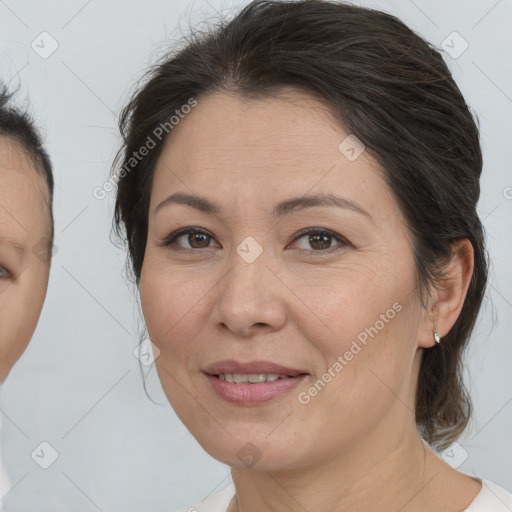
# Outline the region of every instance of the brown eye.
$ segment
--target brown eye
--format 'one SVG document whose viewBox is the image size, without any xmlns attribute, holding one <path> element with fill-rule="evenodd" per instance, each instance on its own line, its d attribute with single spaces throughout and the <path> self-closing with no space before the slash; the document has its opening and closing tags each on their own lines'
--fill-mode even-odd
<svg viewBox="0 0 512 512">
<path fill-rule="evenodd" d="M 194 250 L 211 248 L 211 243 L 213 238 L 208 232 L 196 229 L 184 228 L 171 234 L 161 245 L 177 250 Z"/>
<path fill-rule="evenodd" d="M 332 242 L 332 236 L 328 235 L 322 233 L 322 234 L 313 235 L 309 235 L 308 241 L 312 248 L 322 250 L 328 249 Z"/>
<path fill-rule="evenodd" d="M 208 246 L 210 242 L 210 236 L 203 233 L 189 233 L 188 236 L 187 240 L 191 247 L 194 248 L 203 248 L 208 247 Z"/>
<path fill-rule="evenodd" d="M 328 251 L 329 250 L 344 247 L 350 245 L 349 242 L 339 235 L 328 230 L 320 229 L 314 229 L 303 230 L 295 240 L 296 242 L 302 239 L 307 241 L 302 244 L 298 244 L 298 248 L 302 250 L 306 250 L 314 252 Z M 332 244 L 336 241 L 336 245 Z"/>
</svg>

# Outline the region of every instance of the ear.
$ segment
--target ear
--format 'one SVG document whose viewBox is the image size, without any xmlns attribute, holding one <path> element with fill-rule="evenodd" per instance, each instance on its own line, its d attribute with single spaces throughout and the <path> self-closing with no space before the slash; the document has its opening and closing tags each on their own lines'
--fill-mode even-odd
<svg viewBox="0 0 512 512">
<path fill-rule="evenodd" d="M 418 346 L 425 348 L 432 347 L 435 343 L 433 332 L 435 328 L 441 339 L 448 333 L 455 323 L 462 309 L 474 268 L 474 252 L 471 243 L 466 239 L 456 241 L 452 245 L 452 257 L 444 269 L 444 277 L 432 291 L 432 300 L 426 309 L 422 309 L 422 319 L 420 331 L 418 335 Z"/>
</svg>

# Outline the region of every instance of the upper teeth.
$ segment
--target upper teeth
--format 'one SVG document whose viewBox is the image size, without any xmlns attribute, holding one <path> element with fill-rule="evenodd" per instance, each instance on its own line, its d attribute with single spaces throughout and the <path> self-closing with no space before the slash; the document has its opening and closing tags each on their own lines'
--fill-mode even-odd
<svg viewBox="0 0 512 512">
<path fill-rule="evenodd" d="M 230 374 L 219 374 L 219 379 L 232 383 L 252 383 L 271 382 L 279 379 L 290 378 L 286 375 L 272 374 Z"/>
</svg>

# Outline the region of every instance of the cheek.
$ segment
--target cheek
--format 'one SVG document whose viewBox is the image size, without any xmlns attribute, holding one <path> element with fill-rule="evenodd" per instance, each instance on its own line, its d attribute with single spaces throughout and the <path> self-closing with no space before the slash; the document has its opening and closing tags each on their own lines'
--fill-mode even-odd
<svg viewBox="0 0 512 512">
<path fill-rule="evenodd" d="M 376 265 L 351 264 L 332 270 L 328 274 L 321 276 L 317 274 L 311 282 L 304 285 L 304 278 L 297 279 L 294 288 L 299 296 L 307 298 L 304 302 L 309 306 L 307 311 L 302 307 L 306 314 L 295 321 L 303 328 L 306 337 L 316 343 L 330 360 L 350 349 L 353 341 L 357 340 L 363 346 L 366 341 L 375 337 L 384 338 L 395 318 L 409 288 L 412 284 L 389 274 L 385 277 Z"/>
<path fill-rule="evenodd" d="M 324 328 L 315 331 L 312 323 L 303 324 L 305 334 L 321 354 L 324 367 L 315 377 L 327 382 L 327 392 L 321 392 L 329 410 L 351 411 L 358 414 L 371 414 L 366 408 L 371 405 L 377 408 L 383 406 L 386 398 L 393 400 L 394 393 L 398 393 L 409 379 L 416 347 L 416 335 L 419 319 L 418 309 L 411 293 L 415 286 L 414 269 L 411 265 L 410 271 L 404 270 L 399 278 L 393 272 L 373 274 L 373 279 L 370 272 L 356 270 L 341 274 L 347 277 L 329 288 L 322 286 L 322 294 L 315 297 L 318 316 L 323 320 Z"/>
<path fill-rule="evenodd" d="M 201 300 L 206 292 L 192 275 L 179 269 L 173 272 L 161 262 L 157 262 L 150 254 L 145 257 L 140 280 L 140 299 L 144 317 L 150 339 L 160 352 L 155 363 L 160 382 L 169 402 L 182 421 L 191 429 L 197 419 L 196 401 L 200 403 L 200 397 L 190 377 L 191 372 L 197 371 L 198 364 L 197 357 L 203 352 L 200 345 L 201 331 L 207 323 L 207 315 L 203 312 L 205 308 Z"/>
<path fill-rule="evenodd" d="M 188 273 L 178 269 L 172 271 L 163 263 L 149 255 L 144 262 L 141 274 L 140 285 L 140 294 L 141 304 L 149 336 L 152 341 L 159 349 L 164 360 L 169 355 L 180 357 L 194 348 L 192 342 L 202 327 L 207 321 L 207 314 L 203 312 L 208 288 Z"/>
<path fill-rule="evenodd" d="M 31 275 L 27 275 L 27 279 L 24 283 L 19 298 L 22 305 L 22 315 L 26 326 L 22 327 L 28 338 L 32 336 L 39 319 L 43 306 L 47 291 L 49 276 L 49 266 L 36 262 L 31 269 Z"/>
<path fill-rule="evenodd" d="M 5 376 L 27 347 L 35 331 L 43 305 L 48 283 L 48 269 L 44 265 L 36 265 L 23 273 L 19 282 L 12 282 L 0 295 L 0 345 L 1 373 Z"/>
</svg>

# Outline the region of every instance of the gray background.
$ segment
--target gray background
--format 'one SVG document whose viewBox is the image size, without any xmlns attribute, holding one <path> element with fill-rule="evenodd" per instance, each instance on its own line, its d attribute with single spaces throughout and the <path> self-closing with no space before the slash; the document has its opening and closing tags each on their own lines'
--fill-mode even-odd
<svg viewBox="0 0 512 512">
<path fill-rule="evenodd" d="M 31 108 L 44 131 L 55 169 L 56 253 L 54 257 L 48 296 L 34 340 L 4 385 L 2 401 L 4 454 L 14 487 L 5 502 L 9 511 L 169 511 L 191 504 L 230 482 L 229 468 L 208 456 L 189 434 L 168 405 L 153 371 L 147 380 L 150 395 L 161 405 L 154 405 L 145 395 L 138 363 L 133 354 L 141 329 L 134 291 L 123 278 L 124 253 L 109 241 L 113 194 L 102 200 L 93 198 L 93 189 L 105 182 L 118 142 L 115 119 L 130 89 L 148 65 L 174 39 L 187 30 L 189 19 L 194 22 L 249 2 L 190 1 L 186 0 L 104 1 L 94 0 L 42 1 L 0 0 L 0 76 L 22 86 L 21 99 L 29 97 Z M 508 0 L 457 1 L 405 0 L 360 2 L 395 14 L 438 47 L 455 30 L 470 44 L 459 58 L 445 56 L 467 101 L 480 118 L 485 165 L 479 209 L 486 228 L 492 264 L 488 294 L 468 353 L 468 379 L 475 406 L 474 422 L 451 456 L 464 472 L 490 479 L 512 491 L 510 427 L 512 423 L 512 383 L 511 378 L 512 284 L 512 188 L 511 158 L 512 76 L 512 2 Z M 45 440 L 58 452 L 58 459 L 45 471 L 29 455 Z M 31 48 L 32 41 L 40 42 L 44 30 L 58 42 L 58 50 L 45 60 Z M 448 39 L 453 52 L 462 49 L 461 40 Z"/>
</svg>

